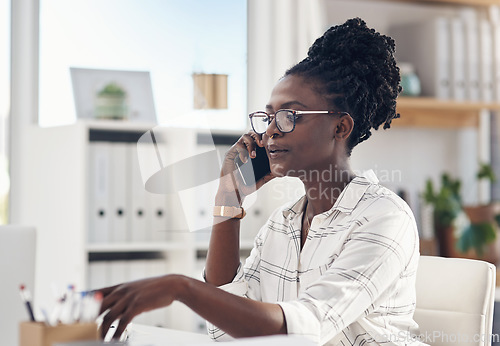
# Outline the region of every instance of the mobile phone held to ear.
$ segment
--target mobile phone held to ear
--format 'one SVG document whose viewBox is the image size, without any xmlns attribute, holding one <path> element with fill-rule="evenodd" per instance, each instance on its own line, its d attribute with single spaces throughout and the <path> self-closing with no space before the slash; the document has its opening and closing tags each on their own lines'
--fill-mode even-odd
<svg viewBox="0 0 500 346">
<path fill-rule="evenodd" d="M 256 157 L 249 160 L 245 163 L 243 163 L 238 155 L 235 160 L 235 165 L 241 178 L 243 182 L 246 186 L 250 186 L 255 185 L 257 181 L 261 179 L 270 172 L 270 168 L 269 161 L 265 148 L 263 147 L 256 146 Z"/>
</svg>

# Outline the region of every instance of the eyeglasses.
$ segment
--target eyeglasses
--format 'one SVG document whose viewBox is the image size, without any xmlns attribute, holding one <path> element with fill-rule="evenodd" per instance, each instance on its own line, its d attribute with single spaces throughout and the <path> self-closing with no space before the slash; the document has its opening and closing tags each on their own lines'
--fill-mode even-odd
<svg viewBox="0 0 500 346">
<path fill-rule="evenodd" d="M 257 134 L 261 134 L 265 133 L 267 129 L 273 118 L 275 119 L 278 130 L 283 133 L 287 133 L 292 132 L 295 128 L 295 122 L 299 115 L 310 114 L 325 114 L 346 115 L 350 114 L 346 112 L 332 111 L 301 111 L 286 109 L 282 109 L 277 111 L 273 114 L 269 114 L 263 111 L 260 111 L 249 114 L 250 122 L 253 129 Z"/>
</svg>

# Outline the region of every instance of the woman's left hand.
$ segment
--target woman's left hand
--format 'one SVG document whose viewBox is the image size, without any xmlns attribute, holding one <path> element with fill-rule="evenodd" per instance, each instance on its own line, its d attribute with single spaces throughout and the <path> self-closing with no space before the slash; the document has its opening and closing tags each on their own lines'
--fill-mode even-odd
<svg viewBox="0 0 500 346">
<path fill-rule="evenodd" d="M 182 289 L 183 276 L 179 275 L 168 275 L 164 276 L 139 280 L 97 290 L 103 293 L 103 301 L 101 307 L 100 313 L 109 310 L 104 317 L 101 329 L 101 334 L 103 339 L 114 320 L 120 319 L 119 324 L 114 334 L 113 339 L 118 339 L 134 317 L 142 313 L 159 308 L 168 306 L 175 300 Z"/>
</svg>

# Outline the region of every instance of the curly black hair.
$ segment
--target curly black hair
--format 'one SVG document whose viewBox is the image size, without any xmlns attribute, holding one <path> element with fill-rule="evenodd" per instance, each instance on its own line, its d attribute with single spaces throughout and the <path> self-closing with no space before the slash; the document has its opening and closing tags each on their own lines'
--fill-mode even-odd
<svg viewBox="0 0 500 346">
<path fill-rule="evenodd" d="M 394 55 L 395 51 L 395 44 L 393 39 L 367 27 L 366 23 L 360 18 L 348 19 L 344 24 L 330 27 L 309 49 L 308 55 L 305 59 L 286 71 L 285 76 L 296 75 L 310 81 L 319 82 L 320 87 L 318 91 L 326 96 L 337 110 L 348 112 L 354 120 L 354 127 L 348 141 L 348 156 L 356 145 L 371 137 L 371 128 L 377 130 L 382 123 L 384 129 L 390 128 L 392 119 L 399 118 L 396 108 L 396 98 L 401 90 L 399 69 L 396 64 Z"/>
</svg>

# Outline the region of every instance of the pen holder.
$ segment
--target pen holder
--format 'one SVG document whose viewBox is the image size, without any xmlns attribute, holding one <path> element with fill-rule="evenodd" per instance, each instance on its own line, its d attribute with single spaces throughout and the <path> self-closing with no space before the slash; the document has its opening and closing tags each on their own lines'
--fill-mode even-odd
<svg viewBox="0 0 500 346">
<path fill-rule="evenodd" d="M 86 341 L 95 340 L 99 340 L 99 331 L 96 323 L 89 323 L 63 324 L 56 326 L 47 326 L 46 324 L 39 322 L 21 322 L 20 327 L 20 331 L 19 346 L 51 346 L 57 342 Z"/>
</svg>

